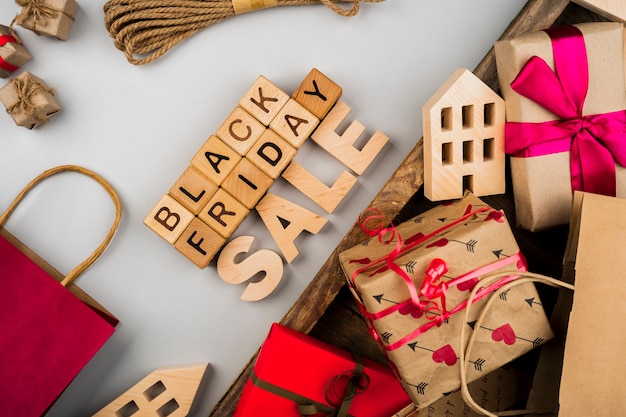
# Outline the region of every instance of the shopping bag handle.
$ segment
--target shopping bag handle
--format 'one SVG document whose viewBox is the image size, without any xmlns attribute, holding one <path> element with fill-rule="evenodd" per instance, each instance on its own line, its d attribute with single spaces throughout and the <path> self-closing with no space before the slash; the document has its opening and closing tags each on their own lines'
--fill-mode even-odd
<svg viewBox="0 0 626 417">
<path fill-rule="evenodd" d="M 66 286 L 70 284 L 81 274 L 93 264 L 102 254 L 112 239 L 118 227 L 121 217 L 122 208 L 120 199 L 115 191 L 101 176 L 86 168 L 74 165 L 62 165 L 47 170 L 42 173 L 31 181 L 16 197 L 7 209 L 0 217 L 0 228 L 4 226 L 9 217 L 23 198 L 32 188 L 43 180 L 58 173 L 70 171 L 82 174 L 94 180 L 104 188 L 114 202 L 116 211 L 114 221 L 111 227 L 103 241 L 90 256 L 68 273 L 61 282 L 61 285 Z"/>
<path fill-rule="evenodd" d="M 542 283 L 554 287 L 559 287 L 574 291 L 574 285 L 560 280 L 537 273 L 517 271 L 513 273 L 509 272 L 499 272 L 486 275 L 481 280 L 481 286 L 476 286 L 469 295 L 467 307 L 465 313 L 465 322 L 469 321 L 470 313 L 470 309 L 478 289 L 484 285 L 488 285 L 500 279 L 513 275 L 519 277 L 504 285 L 495 292 L 483 307 L 476 321 L 474 327 L 478 329 L 491 305 L 497 299 L 499 294 L 502 293 L 515 286 L 527 283 Z M 461 389 L 464 402 L 475 412 L 488 417 L 498 417 L 507 416 L 547 414 L 553 415 L 555 410 L 534 409 L 493 412 L 485 409 L 475 402 L 469 391 L 467 377 L 467 369 L 469 365 L 470 353 L 474 343 L 476 332 L 473 332 L 464 346 L 466 326 L 462 326 L 460 336 L 460 356 Z"/>
</svg>

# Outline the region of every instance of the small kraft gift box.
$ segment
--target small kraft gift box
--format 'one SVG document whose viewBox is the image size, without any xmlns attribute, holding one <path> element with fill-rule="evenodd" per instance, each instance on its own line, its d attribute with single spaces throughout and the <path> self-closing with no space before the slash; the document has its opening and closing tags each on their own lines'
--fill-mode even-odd
<svg viewBox="0 0 626 417">
<path fill-rule="evenodd" d="M 23 64 L 32 58 L 30 54 L 23 45 L 13 30 L 9 27 L 0 24 L 0 78 L 7 78 L 14 72 L 20 68 Z"/>
<path fill-rule="evenodd" d="M 16 0 L 18 5 L 22 6 L 22 10 L 15 18 L 16 23 L 21 26 L 32 31 L 38 35 L 43 35 L 53 37 L 64 41 L 68 39 L 71 28 L 73 24 L 78 5 L 75 0 Z"/>
<path fill-rule="evenodd" d="M 506 104 L 505 153 L 510 154 L 511 171 L 518 226 L 533 231 L 537 231 L 569 223 L 573 190 L 579 190 L 599 194 L 626 197 L 626 95 L 624 75 L 624 32 L 622 23 L 600 22 L 557 27 L 543 31 L 528 33 L 512 39 L 499 41 L 495 45 L 497 69 L 502 94 Z"/>
<path fill-rule="evenodd" d="M 109 244 L 118 226 L 121 215 L 121 203 L 113 188 L 99 175 L 84 168 L 73 165 L 65 165 L 47 170 L 30 182 L 0 217 L 0 415 L 8 417 L 38 417 L 44 415 L 83 368 L 100 349 L 115 331 L 119 320 L 76 285 L 73 281 L 100 257 Z M 44 179 L 63 172 L 76 172 L 87 176 L 102 185 L 114 202 L 116 211 L 112 226 L 102 242 L 88 258 L 65 275 L 56 270 L 3 227 L 9 217 L 26 194 Z"/>
<path fill-rule="evenodd" d="M 388 417 L 409 405 L 411 401 L 389 368 L 365 358 L 355 357 L 349 352 L 274 322 L 271 327 L 266 339 L 261 348 L 249 378 L 245 384 L 233 417 L 262 416 L 270 416 L 293 417 L 330 415 L 338 417 Z"/>
<path fill-rule="evenodd" d="M 526 264 L 503 212 L 493 209 L 468 191 L 463 199 L 442 204 L 396 227 L 381 227 L 370 229 L 369 221 L 377 216 L 364 214 L 360 224 L 373 238 L 340 254 L 339 258 L 349 285 L 373 336 L 378 342 L 405 389 L 419 408 L 424 408 L 446 394 L 461 388 L 460 362 L 461 346 L 465 346 L 470 337 L 474 339 L 471 357 L 464 359 L 471 364 L 467 372 L 467 382 L 474 381 L 549 340 L 553 335 L 533 283 L 523 284 L 500 294 L 476 328 L 477 321 L 482 307 L 496 291 L 518 278 L 516 274 L 526 270 Z M 481 280 L 492 273 L 506 273 L 502 279 L 481 286 Z M 468 296 L 475 291 L 469 312 Z M 461 341 L 461 330 L 466 333 Z M 465 320 L 465 313 L 472 314 Z"/>
<path fill-rule="evenodd" d="M 5 105 L 7 113 L 11 116 L 17 125 L 25 127 L 29 130 L 46 122 L 53 116 L 58 113 L 61 109 L 54 95 L 54 90 L 46 85 L 43 80 L 26 71 L 7 83 L 4 87 L 0 88 L 0 101 Z"/>
</svg>

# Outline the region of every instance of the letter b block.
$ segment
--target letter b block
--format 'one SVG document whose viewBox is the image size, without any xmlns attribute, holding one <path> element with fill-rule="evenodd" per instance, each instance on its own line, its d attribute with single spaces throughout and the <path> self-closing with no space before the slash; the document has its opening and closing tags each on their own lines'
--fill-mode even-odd
<svg viewBox="0 0 626 417">
<path fill-rule="evenodd" d="M 172 245 L 193 219 L 195 215 L 192 213 L 170 196 L 165 194 L 144 220 L 144 224 Z"/>
</svg>

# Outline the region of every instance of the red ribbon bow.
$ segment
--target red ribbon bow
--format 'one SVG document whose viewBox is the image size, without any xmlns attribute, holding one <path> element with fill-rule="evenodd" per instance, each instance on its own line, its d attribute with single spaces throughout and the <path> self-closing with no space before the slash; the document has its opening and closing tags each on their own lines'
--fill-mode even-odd
<svg viewBox="0 0 626 417">
<path fill-rule="evenodd" d="M 551 39 L 556 72 L 553 72 L 544 60 L 536 56 L 529 59 L 511 85 L 512 89 L 521 95 L 532 100 L 556 115 L 560 120 L 539 123 L 507 122 L 506 128 L 505 152 L 516 156 L 529 157 L 561 152 L 570 150 L 570 162 L 572 189 L 613 196 L 616 195 L 615 162 L 626 167 L 626 111 L 622 110 L 616 112 L 593 115 L 583 115 L 583 108 L 587 93 L 589 81 L 588 63 L 584 38 L 580 30 L 572 25 L 546 30 Z"/>
</svg>

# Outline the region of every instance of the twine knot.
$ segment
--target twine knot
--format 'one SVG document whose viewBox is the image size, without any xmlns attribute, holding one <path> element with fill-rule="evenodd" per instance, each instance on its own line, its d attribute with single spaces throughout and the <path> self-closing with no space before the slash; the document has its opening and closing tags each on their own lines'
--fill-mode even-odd
<svg viewBox="0 0 626 417">
<path fill-rule="evenodd" d="M 23 8 L 21 13 L 15 18 L 16 22 L 21 25 L 25 22 L 28 17 L 32 17 L 33 22 L 35 27 L 36 26 L 44 24 L 47 19 L 56 18 L 58 11 L 48 5 L 45 0 L 16 0 L 16 3 Z"/>
<path fill-rule="evenodd" d="M 9 114 L 13 114 L 18 108 L 27 115 L 35 119 L 37 123 L 44 123 L 47 119 L 47 115 L 44 110 L 40 108 L 33 102 L 33 98 L 38 94 L 42 92 L 46 92 L 52 95 L 54 94 L 54 90 L 37 81 L 31 80 L 30 79 L 24 80 L 19 78 L 15 78 L 9 82 L 13 87 L 16 93 L 18 100 L 6 109 Z"/>
</svg>

